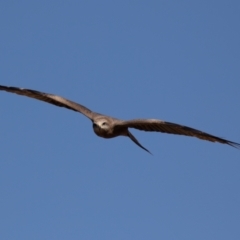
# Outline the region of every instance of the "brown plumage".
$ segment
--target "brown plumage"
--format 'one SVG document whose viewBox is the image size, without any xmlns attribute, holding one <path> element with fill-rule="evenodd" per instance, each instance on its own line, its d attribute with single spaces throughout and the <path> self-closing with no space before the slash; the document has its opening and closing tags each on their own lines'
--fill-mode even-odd
<svg viewBox="0 0 240 240">
<path fill-rule="evenodd" d="M 59 96 L 51 94 L 41 92 L 29 89 L 25 89 L 14 87 L 0 86 L 0 90 L 2 90 L 13 93 L 33 98 L 61 107 L 64 107 L 81 113 L 91 120 L 93 124 L 93 128 L 95 133 L 99 136 L 105 138 L 111 138 L 119 136 L 126 136 L 130 138 L 133 142 L 146 151 L 150 153 L 146 148 L 141 145 L 138 141 L 130 132 L 127 128 L 134 128 L 140 130 L 153 132 L 158 132 L 181 135 L 196 137 L 200 139 L 209 141 L 213 142 L 217 142 L 239 148 L 240 144 L 235 142 L 230 141 L 195 129 L 185 126 L 160 120 L 154 119 L 138 119 L 126 121 L 121 120 L 104 115 L 94 112 L 82 105 L 71 101 Z"/>
</svg>

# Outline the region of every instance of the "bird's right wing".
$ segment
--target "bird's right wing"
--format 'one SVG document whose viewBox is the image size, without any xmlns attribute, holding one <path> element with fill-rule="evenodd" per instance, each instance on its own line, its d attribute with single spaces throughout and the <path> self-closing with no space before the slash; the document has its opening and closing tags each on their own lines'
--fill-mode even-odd
<svg viewBox="0 0 240 240">
<path fill-rule="evenodd" d="M 20 95 L 26 96 L 32 98 L 52 104 L 60 107 L 64 107 L 71 110 L 76 111 L 81 113 L 87 117 L 92 120 L 94 116 L 98 115 L 98 114 L 93 112 L 89 109 L 84 106 L 66 99 L 60 96 L 55 95 L 41 92 L 35 90 L 19 88 L 15 87 L 9 87 L 0 85 L 0 90 L 2 90 Z"/>
</svg>

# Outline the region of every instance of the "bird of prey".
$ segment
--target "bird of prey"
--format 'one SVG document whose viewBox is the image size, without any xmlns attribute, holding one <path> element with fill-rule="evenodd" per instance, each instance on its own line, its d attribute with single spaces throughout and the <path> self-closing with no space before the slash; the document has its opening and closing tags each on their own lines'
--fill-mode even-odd
<svg viewBox="0 0 240 240">
<path fill-rule="evenodd" d="M 132 134 L 129 130 L 129 128 L 134 128 L 139 130 L 159 132 L 171 134 L 175 134 L 189 136 L 213 142 L 217 142 L 235 147 L 240 147 L 239 143 L 234 142 L 203 132 L 196 129 L 181 125 L 177 124 L 156 119 L 135 119 L 126 121 L 114 118 L 94 112 L 82 105 L 69 100 L 64 98 L 63 97 L 34 90 L 15 87 L 0 86 L 0 89 L 5 91 L 37 99 L 60 107 L 64 107 L 72 110 L 81 113 L 91 120 L 93 125 L 93 129 L 96 135 L 100 137 L 107 138 L 112 138 L 120 136 L 125 136 L 131 139 L 138 146 L 146 151 L 151 154 L 149 150 L 142 146 L 136 138 Z"/>
</svg>

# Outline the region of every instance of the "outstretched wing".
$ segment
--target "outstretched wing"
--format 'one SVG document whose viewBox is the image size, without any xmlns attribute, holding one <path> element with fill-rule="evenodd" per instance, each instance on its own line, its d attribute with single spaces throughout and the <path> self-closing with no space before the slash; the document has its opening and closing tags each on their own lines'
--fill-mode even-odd
<svg viewBox="0 0 240 240">
<path fill-rule="evenodd" d="M 196 137 L 200 139 L 209 141 L 213 142 L 217 142 L 230 145 L 231 146 L 240 148 L 240 144 L 221 138 L 215 136 L 189 127 L 173 123 L 163 121 L 155 119 L 136 119 L 134 120 L 124 121 L 116 125 L 118 126 L 115 127 L 121 127 L 134 128 L 140 130 L 148 131 L 163 132 L 161 133 L 175 134 L 189 136 Z"/>
<path fill-rule="evenodd" d="M 71 110 L 76 111 L 81 113 L 87 117 L 92 120 L 95 115 L 98 115 L 89 109 L 84 106 L 66 99 L 62 97 L 56 95 L 40 92 L 35 90 L 19 88 L 15 87 L 9 87 L 0 85 L 0 90 L 2 90 L 20 95 L 26 96 L 28 97 L 37 99 L 48 103 L 53 104 L 60 107 L 64 107 Z"/>
</svg>

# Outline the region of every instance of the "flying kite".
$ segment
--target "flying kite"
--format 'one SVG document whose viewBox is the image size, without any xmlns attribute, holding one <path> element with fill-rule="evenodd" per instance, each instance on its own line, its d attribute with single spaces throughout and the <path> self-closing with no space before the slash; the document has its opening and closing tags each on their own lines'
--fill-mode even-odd
<svg viewBox="0 0 240 240">
<path fill-rule="evenodd" d="M 158 132 L 196 137 L 200 139 L 209 141 L 213 142 L 217 142 L 239 148 L 240 144 L 235 142 L 230 141 L 201 131 L 196 129 L 181 125 L 177 124 L 156 119 L 135 119 L 126 121 L 118 119 L 104 115 L 94 112 L 82 105 L 69 100 L 57 95 L 41 92 L 34 90 L 15 87 L 0 86 L 0 89 L 5 91 L 37 99 L 60 107 L 64 107 L 72 110 L 81 113 L 91 120 L 93 125 L 93 129 L 96 135 L 100 137 L 107 138 L 112 138 L 120 136 L 124 136 L 128 137 L 136 144 L 143 149 L 151 154 L 149 150 L 142 146 L 129 130 L 129 128 L 134 128 L 140 130 L 154 132 Z"/>
</svg>

